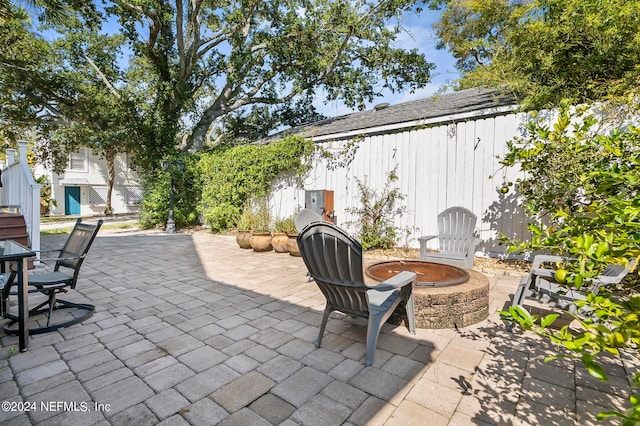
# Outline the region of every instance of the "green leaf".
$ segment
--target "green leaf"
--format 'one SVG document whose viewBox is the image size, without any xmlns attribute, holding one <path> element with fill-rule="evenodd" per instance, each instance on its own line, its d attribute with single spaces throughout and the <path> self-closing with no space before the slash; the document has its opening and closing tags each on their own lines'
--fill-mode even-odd
<svg viewBox="0 0 640 426">
<path fill-rule="evenodd" d="M 544 328 L 545 328 L 552 324 L 560 315 L 556 313 L 552 314 L 550 314 L 544 317 L 541 321 L 541 327 Z"/>
<path fill-rule="evenodd" d="M 509 308 L 510 311 L 515 318 L 518 318 L 528 324 L 533 324 L 535 320 L 529 312 L 521 306 L 520 305 L 516 305 Z"/>
<path fill-rule="evenodd" d="M 608 381 L 607 375 L 606 374 L 603 368 L 598 364 L 594 362 L 583 362 L 588 372 L 594 377 L 600 380 L 604 381 Z"/>
<path fill-rule="evenodd" d="M 595 254 L 597 258 L 601 258 L 603 255 L 609 251 L 609 247 L 607 243 L 605 242 L 600 242 L 597 247 Z"/>
<path fill-rule="evenodd" d="M 613 416 L 622 417 L 624 416 L 620 413 L 616 411 L 612 410 L 607 410 L 609 411 L 604 411 L 597 414 L 597 418 L 598 420 L 602 420 Z"/>
<path fill-rule="evenodd" d="M 579 290 L 582 288 L 584 281 L 584 276 L 581 274 L 579 274 L 575 276 L 574 282 L 574 286 Z"/>
</svg>

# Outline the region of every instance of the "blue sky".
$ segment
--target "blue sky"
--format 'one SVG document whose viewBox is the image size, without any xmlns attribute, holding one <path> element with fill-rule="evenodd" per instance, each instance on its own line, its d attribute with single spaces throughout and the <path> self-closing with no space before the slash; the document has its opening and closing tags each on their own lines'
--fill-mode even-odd
<svg viewBox="0 0 640 426">
<path fill-rule="evenodd" d="M 404 23 L 407 33 L 403 33 L 398 40 L 397 47 L 408 49 L 416 48 L 425 55 L 428 62 L 434 63 L 436 67 L 431 74 L 432 78 L 430 83 L 424 88 L 413 93 L 406 92 L 402 93 L 393 93 L 389 92 L 367 105 L 367 109 L 379 103 L 387 102 L 391 104 L 395 104 L 423 98 L 433 95 L 441 89 L 458 78 L 459 74 L 455 66 L 455 59 L 447 50 L 436 50 L 437 38 L 432 28 L 433 24 L 438 21 L 441 12 L 424 9 L 419 16 L 414 14 L 407 15 Z M 327 116 L 332 117 L 343 115 L 355 111 L 348 108 L 339 102 L 332 102 L 326 105 L 319 99 L 315 104 L 320 112 Z"/>
</svg>

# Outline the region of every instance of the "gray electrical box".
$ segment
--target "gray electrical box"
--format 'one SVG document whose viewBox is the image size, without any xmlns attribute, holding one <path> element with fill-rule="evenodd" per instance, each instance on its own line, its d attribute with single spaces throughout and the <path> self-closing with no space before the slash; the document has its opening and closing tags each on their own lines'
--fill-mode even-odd
<svg viewBox="0 0 640 426">
<path fill-rule="evenodd" d="M 312 210 L 322 216 L 325 221 L 329 221 L 335 223 L 334 204 L 333 195 L 334 191 L 330 190 L 305 190 L 305 208 Z"/>
</svg>

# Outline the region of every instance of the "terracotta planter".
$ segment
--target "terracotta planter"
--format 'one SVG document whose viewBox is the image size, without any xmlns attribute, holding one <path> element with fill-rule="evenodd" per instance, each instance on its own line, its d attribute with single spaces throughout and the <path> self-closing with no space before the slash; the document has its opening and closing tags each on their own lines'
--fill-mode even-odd
<svg viewBox="0 0 640 426">
<path fill-rule="evenodd" d="M 288 235 L 287 248 L 291 256 L 300 257 L 302 257 L 301 256 L 298 245 L 297 244 L 297 240 L 298 234 L 286 234 Z"/>
<path fill-rule="evenodd" d="M 278 232 L 273 234 L 271 243 L 274 249 L 278 253 L 287 253 L 288 251 L 287 244 L 289 239 L 286 233 L 282 232 Z"/>
<path fill-rule="evenodd" d="M 236 236 L 236 241 L 240 248 L 245 249 L 251 249 L 252 247 L 250 242 L 251 236 L 251 231 L 245 230 L 240 230 Z"/>
<path fill-rule="evenodd" d="M 259 252 L 264 252 L 271 251 L 273 248 L 271 243 L 272 237 L 271 232 L 253 232 L 250 239 L 250 244 L 254 251 Z"/>
</svg>

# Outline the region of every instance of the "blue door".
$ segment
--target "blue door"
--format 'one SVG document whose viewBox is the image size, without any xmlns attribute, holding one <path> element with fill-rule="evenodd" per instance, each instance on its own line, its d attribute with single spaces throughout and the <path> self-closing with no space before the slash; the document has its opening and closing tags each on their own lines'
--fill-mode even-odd
<svg viewBox="0 0 640 426">
<path fill-rule="evenodd" d="M 80 187 L 65 186 L 65 215 L 80 215 L 81 211 L 80 204 Z"/>
</svg>

